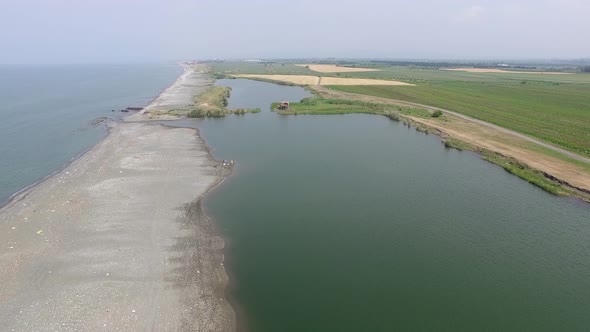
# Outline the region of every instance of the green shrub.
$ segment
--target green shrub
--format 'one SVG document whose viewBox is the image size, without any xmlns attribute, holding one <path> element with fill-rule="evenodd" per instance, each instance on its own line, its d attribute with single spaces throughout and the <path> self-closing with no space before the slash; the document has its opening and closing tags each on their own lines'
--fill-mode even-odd
<svg viewBox="0 0 590 332">
<path fill-rule="evenodd" d="M 436 118 L 438 118 L 442 116 L 443 114 L 443 112 L 439 110 L 434 111 L 431 115 L 431 117 Z"/>
</svg>

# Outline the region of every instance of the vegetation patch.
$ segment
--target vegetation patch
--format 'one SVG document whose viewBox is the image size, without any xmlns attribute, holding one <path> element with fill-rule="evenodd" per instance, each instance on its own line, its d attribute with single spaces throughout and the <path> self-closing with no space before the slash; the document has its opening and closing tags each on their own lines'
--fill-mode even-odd
<svg viewBox="0 0 590 332">
<path fill-rule="evenodd" d="M 428 118 L 432 117 L 433 112 L 432 112 L 428 110 L 419 108 L 411 107 L 399 107 L 399 112 L 405 115 L 413 116 L 423 118 Z"/>
<path fill-rule="evenodd" d="M 560 183 L 546 177 L 542 172 L 532 169 L 524 164 L 517 161 L 517 160 L 504 156 L 500 154 L 485 150 L 481 152 L 482 158 L 505 169 L 508 172 L 517 176 L 542 189 L 550 193 L 563 196 L 572 194 L 572 192 L 563 187 Z"/>
<path fill-rule="evenodd" d="M 299 102 L 290 104 L 288 109 L 279 109 L 280 103 L 273 103 L 270 108 L 280 114 L 342 114 L 359 113 L 382 114 L 393 111 L 397 111 L 398 107 L 391 105 L 386 105 L 353 100 L 339 99 L 326 99 L 319 97 L 312 97 L 303 99 Z"/>
<path fill-rule="evenodd" d="M 473 145 L 464 141 L 451 137 L 447 137 L 443 139 L 444 147 L 456 149 L 460 151 L 466 150 L 471 151 L 477 151 L 477 148 Z"/>
<path fill-rule="evenodd" d="M 222 117 L 228 114 L 235 114 L 256 113 L 260 112 L 260 108 L 251 109 L 247 108 L 231 109 L 227 109 L 228 101 L 230 95 L 231 89 L 230 87 L 212 86 L 196 98 L 196 102 L 192 108 L 187 114 L 188 117 L 196 118 L 207 117 Z"/>
<path fill-rule="evenodd" d="M 322 114 L 326 115 L 333 114 L 344 114 L 359 113 L 378 114 L 387 116 L 392 119 L 399 121 L 401 116 L 405 115 L 426 118 L 433 118 L 433 112 L 425 109 L 377 103 L 346 99 L 332 99 L 315 96 L 316 97 L 305 98 L 299 102 L 291 103 L 287 109 L 280 109 L 280 103 L 276 102 L 271 105 L 271 109 L 277 113 L 286 115 L 293 114 Z"/>
</svg>

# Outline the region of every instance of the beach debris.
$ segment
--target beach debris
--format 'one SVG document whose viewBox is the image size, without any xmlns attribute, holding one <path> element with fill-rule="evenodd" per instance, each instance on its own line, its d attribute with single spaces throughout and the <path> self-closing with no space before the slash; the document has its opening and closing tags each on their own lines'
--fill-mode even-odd
<svg viewBox="0 0 590 332">
<path fill-rule="evenodd" d="M 40 234 L 44 233 L 43 232 L 42 230 L 39 230 L 35 233 Z"/>
<path fill-rule="evenodd" d="M 230 167 L 234 165 L 234 160 L 223 160 L 222 165 L 222 166 L 226 167 Z"/>
<path fill-rule="evenodd" d="M 94 119 L 89 123 L 93 126 L 96 126 L 108 120 L 110 118 L 102 116 L 104 117 L 99 117 L 95 119 Z"/>
</svg>

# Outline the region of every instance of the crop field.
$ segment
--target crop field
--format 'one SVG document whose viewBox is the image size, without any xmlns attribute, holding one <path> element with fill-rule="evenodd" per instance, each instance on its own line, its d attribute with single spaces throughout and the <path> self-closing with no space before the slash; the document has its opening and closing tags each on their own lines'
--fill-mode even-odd
<svg viewBox="0 0 590 332">
<path fill-rule="evenodd" d="M 559 72 L 554 72 L 532 71 L 521 71 L 507 70 L 492 68 L 467 68 L 464 67 L 460 68 L 441 68 L 441 70 L 456 71 L 461 71 L 475 73 L 497 73 L 520 74 L 537 74 L 546 75 L 559 74 L 557 75 L 564 74 L 571 74 L 573 73 Z"/>
<path fill-rule="evenodd" d="M 303 66 L 298 66 L 294 64 L 286 63 L 268 63 L 246 62 L 223 62 L 219 63 L 211 63 L 207 64 L 212 68 L 213 72 L 221 74 L 273 74 L 296 75 L 317 75 L 317 73 Z"/>
<path fill-rule="evenodd" d="M 370 79 L 358 78 L 327 77 L 314 76 L 308 75 L 268 75 L 246 74 L 241 74 L 239 75 L 233 75 L 233 77 L 242 78 L 258 79 L 268 81 L 280 82 L 299 85 L 347 85 L 351 86 L 374 85 L 394 85 L 413 86 L 414 84 L 399 81 L 389 80 Z"/>
<path fill-rule="evenodd" d="M 489 83 L 462 81 L 445 81 L 418 85 L 411 88 L 404 87 L 364 86 L 332 86 L 336 90 L 402 100 L 430 105 L 458 112 L 532 136 L 586 156 L 590 156 L 590 84 L 563 84 L 557 85 L 547 84 Z"/>
<path fill-rule="evenodd" d="M 382 67 L 382 71 L 366 73 L 349 73 L 353 77 L 384 79 L 396 79 L 417 84 L 413 88 L 402 87 L 362 86 L 355 87 L 347 86 L 333 86 L 335 90 L 409 101 L 438 107 L 461 113 L 535 137 L 585 156 L 590 156 L 590 74 L 578 74 L 556 75 L 552 74 L 488 73 L 479 73 L 443 70 L 406 66 Z"/>
<path fill-rule="evenodd" d="M 530 72 L 512 71 L 507 73 L 502 71 L 492 72 L 474 72 L 454 70 L 442 70 L 436 67 L 402 66 L 376 66 L 371 68 L 379 69 L 378 71 L 326 74 L 333 76 L 350 77 L 380 79 L 388 79 L 404 81 L 414 83 L 426 83 L 450 81 L 464 81 L 498 83 L 502 82 L 506 83 L 513 82 L 520 83 L 524 81 L 531 84 L 576 83 L 583 83 L 590 84 L 590 74 L 573 73 L 561 74 L 556 75 L 554 72 Z"/>
</svg>

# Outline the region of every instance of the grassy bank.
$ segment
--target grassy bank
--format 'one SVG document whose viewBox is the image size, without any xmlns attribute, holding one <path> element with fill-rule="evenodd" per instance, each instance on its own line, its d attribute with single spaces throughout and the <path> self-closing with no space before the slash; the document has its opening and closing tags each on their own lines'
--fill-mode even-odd
<svg viewBox="0 0 590 332">
<path fill-rule="evenodd" d="M 299 102 L 291 103 L 288 109 L 284 110 L 280 110 L 279 107 L 280 103 L 273 103 L 271 107 L 272 110 L 280 114 L 288 115 L 309 114 L 339 114 L 360 113 L 383 114 L 389 110 L 393 110 L 396 106 L 369 103 L 360 101 L 339 99 L 326 99 L 318 97 L 313 97 L 309 98 L 306 98 Z"/>
<path fill-rule="evenodd" d="M 482 158 L 501 167 L 508 172 L 515 175 L 540 188 L 552 194 L 565 196 L 573 193 L 571 190 L 567 189 L 559 183 L 547 177 L 541 172 L 532 169 L 524 164 L 513 159 L 487 150 L 481 152 Z"/>
<path fill-rule="evenodd" d="M 391 105 L 344 99 L 329 99 L 316 96 L 304 99 L 299 102 L 291 103 L 288 109 L 283 110 L 279 109 L 280 103 L 276 102 L 271 105 L 271 109 L 277 113 L 285 115 L 322 114 L 326 115 L 335 114 L 341 114 L 362 113 L 388 115 L 395 116 L 395 114 L 406 115 L 429 118 L 436 118 L 445 119 L 444 115 L 440 112 L 434 112 L 424 109 Z"/>
</svg>

